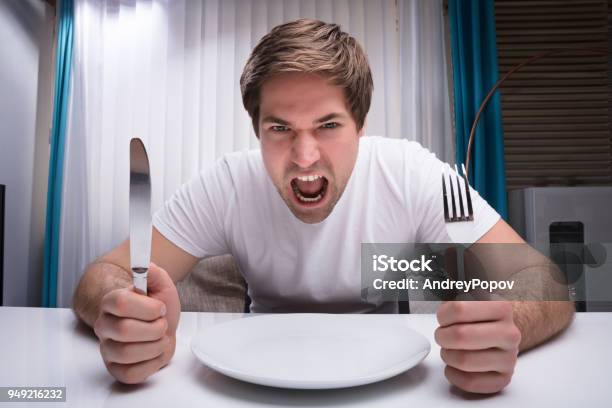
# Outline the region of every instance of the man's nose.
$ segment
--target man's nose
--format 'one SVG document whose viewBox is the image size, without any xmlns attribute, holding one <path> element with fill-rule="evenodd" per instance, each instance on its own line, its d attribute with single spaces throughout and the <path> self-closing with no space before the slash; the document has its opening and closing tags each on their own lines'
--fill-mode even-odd
<svg viewBox="0 0 612 408">
<path fill-rule="evenodd" d="M 292 161 L 301 168 L 309 168 L 320 159 L 320 155 L 318 142 L 314 134 L 308 131 L 302 131 L 297 134 L 293 142 L 292 151 Z"/>
</svg>

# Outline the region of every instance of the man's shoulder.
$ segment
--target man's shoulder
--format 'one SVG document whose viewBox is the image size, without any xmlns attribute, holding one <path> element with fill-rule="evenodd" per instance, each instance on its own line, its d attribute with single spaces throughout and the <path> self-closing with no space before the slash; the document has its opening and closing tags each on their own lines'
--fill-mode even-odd
<svg viewBox="0 0 612 408">
<path fill-rule="evenodd" d="M 229 166 L 238 166 L 248 164 L 258 164 L 262 162 L 261 153 L 260 149 L 259 148 L 255 149 L 247 149 L 236 151 L 231 152 L 223 155 L 220 160 L 225 163 Z"/>
<path fill-rule="evenodd" d="M 395 138 L 372 135 L 373 136 L 365 136 L 360 139 L 360 148 L 368 150 L 380 151 L 384 153 L 390 153 L 405 152 L 421 154 L 429 151 L 422 146 L 419 142 L 402 138 Z"/>
<path fill-rule="evenodd" d="M 214 163 L 202 168 L 192 181 L 198 180 L 203 184 L 207 186 L 215 185 L 228 192 L 237 186 L 244 182 L 248 182 L 253 176 L 258 177 L 260 172 L 265 170 L 259 149 L 254 149 L 250 150 L 244 150 L 227 153 L 217 158 Z"/>
<path fill-rule="evenodd" d="M 431 151 L 421 145 L 419 142 L 400 138 L 393 138 L 377 136 L 362 137 L 360 144 L 360 153 L 371 161 L 374 161 L 384 166 L 395 166 L 402 164 L 402 168 L 417 166 L 421 163 L 435 156 Z"/>
<path fill-rule="evenodd" d="M 232 152 L 224 155 L 217 161 L 217 171 L 223 173 L 231 180 L 231 184 L 236 188 L 243 191 L 246 185 L 249 189 L 254 188 L 261 188 L 264 186 L 266 177 L 265 176 L 266 172 L 260 149 L 251 149 Z"/>
<path fill-rule="evenodd" d="M 217 161 L 216 166 L 221 167 L 233 177 L 241 179 L 252 175 L 256 175 L 263 170 L 265 170 L 261 154 L 260 149 L 251 149 L 249 150 L 243 150 L 227 153 L 220 157 Z"/>
</svg>

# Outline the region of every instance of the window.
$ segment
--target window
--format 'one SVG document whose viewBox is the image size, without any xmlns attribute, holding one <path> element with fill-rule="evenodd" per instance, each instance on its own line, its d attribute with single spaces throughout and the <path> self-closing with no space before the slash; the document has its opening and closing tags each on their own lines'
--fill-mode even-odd
<svg viewBox="0 0 612 408">
<path fill-rule="evenodd" d="M 612 151 L 611 102 L 612 88 L 610 79 L 612 75 L 610 57 L 573 52 L 561 55 L 546 57 L 513 74 L 501 88 L 507 183 L 508 189 L 539 186 L 612 185 Z M 495 0 L 495 12 L 500 76 L 517 64 L 540 52 L 558 48 L 609 48 L 611 43 L 612 0 Z"/>
</svg>

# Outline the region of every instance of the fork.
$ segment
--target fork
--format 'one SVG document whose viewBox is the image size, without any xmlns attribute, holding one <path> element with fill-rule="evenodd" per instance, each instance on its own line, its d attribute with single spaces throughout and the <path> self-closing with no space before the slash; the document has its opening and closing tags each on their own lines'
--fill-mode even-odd
<svg viewBox="0 0 612 408">
<path fill-rule="evenodd" d="M 451 170 L 450 166 L 446 164 L 442 173 L 442 181 L 443 201 L 445 225 L 448 236 L 453 243 L 461 245 L 456 246 L 457 266 L 456 273 L 457 280 L 465 279 L 465 273 L 462 244 L 473 242 L 473 226 L 474 216 L 471 195 L 465 167 L 462 163 L 463 176 L 461 176 L 455 164 L 455 173 Z M 451 212 L 449 211 L 449 199 Z"/>
<path fill-rule="evenodd" d="M 442 174 L 442 180 L 443 202 L 445 223 L 449 223 L 473 221 L 474 217 L 471 196 L 465 166 L 462 164 L 463 175 L 461 177 L 459 172 L 456 163 L 454 178 L 450 166 L 446 165 Z M 449 185 L 450 195 L 447 191 L 447 183 Z M 449 211 L 449 198 L 450 200 L 450 208 L 453 212 Z M 464 197 L 466 206 L 464 206 Z"/>
</svg>

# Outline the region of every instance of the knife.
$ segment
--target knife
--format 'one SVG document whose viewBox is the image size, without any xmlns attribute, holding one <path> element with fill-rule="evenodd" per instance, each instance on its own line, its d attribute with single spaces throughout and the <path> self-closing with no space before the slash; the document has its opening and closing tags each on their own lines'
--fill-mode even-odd
<svg viewBox="0 0 612 408">
<path fill-rule="evenodd" d="M 130 262 L 135 290 L 147 295 L 147 275 L 150 262 L 152 229 L 151 208 L 151 190 L 149 160 L 142 140 L 138 138 L 132 138 L 130 142 L 130 169 L 129 212 L 130 234 Z"/>
</svg>

